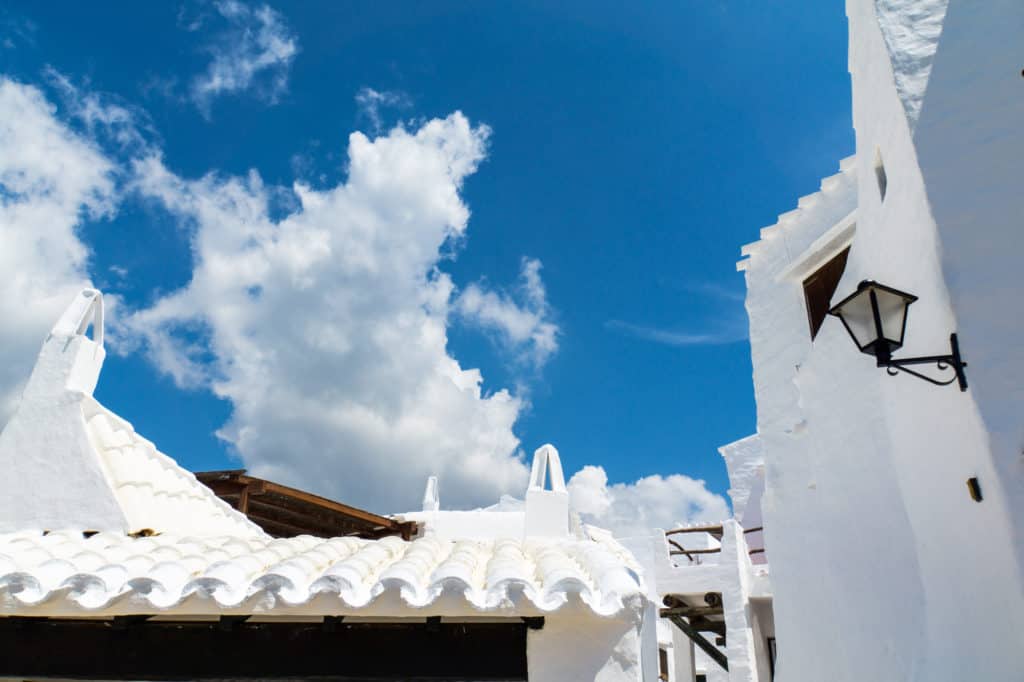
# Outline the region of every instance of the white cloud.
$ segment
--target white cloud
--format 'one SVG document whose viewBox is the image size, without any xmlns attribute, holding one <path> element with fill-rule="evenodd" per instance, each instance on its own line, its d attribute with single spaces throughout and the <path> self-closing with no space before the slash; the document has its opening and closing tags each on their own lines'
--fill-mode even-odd
<svg viewBox="0 0 1024 682">
<path fill-rule="evenodd" d="M 264 185 L 259 176 L 183 179 L 171 172 L 139 131 L 136 112 L 75 88 L 57 73 L 49 74 L 67 104 L 66 115 L 81 122 L 87 134 L 75 132 L 37 88 L 0 78 L 0 271 L 12 274 L 0 281 L 0 424 L 11 410 L 45 333 L 78 288 L 87 284 L 89 251 L 75 232 L 83 221 L 109 217 L 118 209 L 118 180 L 130 174 L 134 190 L 158 201 L 193 228 L 195 261 L 191 284 L 123 320 L 118 331 L 140 337 L 154 362 L 183 386 L 209 389 L 232 403 L 233 415 L 222 431 L 254 472 L 386 512 L 416 506 L 427 474 L 441 474 L 451 506 L 490 504 L 502 493 L 521 493 L 527 474 L 512 427 L 523 408 L 522 399 L 506 391 L 484 394 L 479 370 L 463 369 L 446 350 L 446 331 L 452 314 L 495 332 L 510 350 L 541 365 L 556 349 L 558 336 L 536 259 L 523 258 L 518 283 L 508 292 L 474 282 L 459 293 L 438 265 L 465 233 L 470 212 L 459 195 L 463 181 L 484 159 L 489 131 L 457 113 L 410 132 L 399 128 L 373 140 L 357 132 L 350 137 L 348 182 L 321 192 L 297 184 L 298 207 L 278 223 L 268 216 L 282 190 Z M 588 465 L 568 483 L 574 504 L 586 520 L 625 535 L 695 520 L 717 520 L 729 515 L 725 501 L 688 476 L 650 476 L 631 484 L 609 484 L 603 468 Z M 129 168 L 117 165 L 97 144 L 100 136 L 136 157 Z"/>
<path fill-rule="evenodd" d="M 654 528 L 669 529 L 697 521 L 720 521 L 731 516 L 725 498 L 707 490 L 704 482 L 680 474 L 647 476 L 629 484 L 623 483 L 609 485 L 606 471 L 601 466 L 586 466 L 572 476 L 567 485 L 573 507 L 586 522 L 611 530 L 619 537 L 647 534 Z"/>
<path fill-rule="evenodd" d="M 407 94 L 397 91 L 378 91 L 372 88 L 364 87 L 355 95 L 355 100 L 360 110 L 370 121 L 374 132 L 380 132 L 382 128 L 382 120 L 380 111 L 382 107 L 403 108 L 410 106 L 411 102 Z"/>
<path fill-rule="evenodd" d="M 465 232 L 470 212 L 460 196 L 461 184 L 485 156 L 489 130 L 456 113 L 408 132 L 400 127 L 375 140 L 354 132 L 349 139 L 349 177 L 344 184 L 322 191 L 296 184 L 299 208 L 277 223 L 268 216 L 274 193 L 255 172 L 246 177 L 183 179 L 171 173 L 155 155 L 136 163 L 137 189 L 193 225 L 195 262 L 191 284 L 130 317 L 128 327 L 145 338 L 155 363 L 184 385 L 207 386 L 234 406 L 232 417 L 221 431 L 253 472 L 374 509 L 392 511 L 417 507 L 427 475 L 439 474 L 446 483 L 446 505 L 490 504 L 503 492 L 521 493 L 528 477 L 512 427 L 523 406 L 521 399 L 504 390 L 485 395 L 479 370 L 461 368 L 445 347 L 454 285 L 437 266 Z M 547 308 L 536 261 L 525 261 L 522 288 L 528 306 Z"/>
<path fill-rule="evenodd" d="M 0 49 L 15 49 L 20 45 L 34 46 L 36 44 L 37 24 L 21 16 L 0 8 Z"/>
<path fill-rule="evenodd" d="M 511 295 L 490 290 L 480 283 L 471 284 L 460 293 L 455 302 L 455 308 L 462 317 L 485 329 L 496 332 L 501 343 L 538 367 L 544 364 L 558 348 L 558 326 L 550 321 L 551 311 L 547 299 L 546 291 L 540 276 L 541 264 L 538 259 L 522 258 L 520 280 L 517 293 L 523 303 L 517 303 Z"/>
<path fill-rule="evenodd" d="M 287 89 L 289 69 L 292 61 L 298 52 L 298 41 L 278 12 L 264 4 L 254 8 L 236 0 L 219 0 L 213 4 L 221 16 L 228 21 L 229 26 L 208 49 L 213 57 L 205 72 L 194 79 L 191 88 L 192 98 L 204 115 L 209 116 L 212 100 L 218 96 L 252 90 L 259 96 L 273 104 Z"/>
<path fill-rule="evenodd" d="M 115 164 L 90 140 L 75 132 L 57 116 L 56 110 L 39 89 L 0 77 L 0 274 L 0 366 L 0 425 L 6 421 L 16 402 L 46 333 L 80 287 L 90 283 L 86 270 L 89 251 L 75 232 L 84 219 L 98 219 L 112 215 L 116 208 Z"/>
<path fill-rule="evenodd" d="M 747 336 L 747 330 L 742 324 L 737 323 L 715 330 L 703 332 L 692 332 L 666 329 L 634 324 L 615 319 L 605 322 L 605 328 L 641 339 L 672 346 L 717 345 L 729 344 L 745 340 Z"/>
</svg>

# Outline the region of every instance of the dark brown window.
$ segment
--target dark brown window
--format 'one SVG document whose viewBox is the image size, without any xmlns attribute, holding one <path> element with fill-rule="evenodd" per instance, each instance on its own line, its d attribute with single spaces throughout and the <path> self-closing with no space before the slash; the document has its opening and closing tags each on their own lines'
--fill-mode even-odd
<svg viewBox="0 0 1024 682">
<path fill-rule="evenodd" d="M 887 189 L 887 175 L 881 155 L 880 150 L 876 150 L 875 172 L 880 194 L 880 201 L 884 201 Z"/>
<path fill-rule="evenodd" d="M 663 648 L 659 648 L 659 679 L 667 682 L 670 678 L 669 673 L 669 662 L 667 650 Z"/>
<path fill-rule="evenodd" d="M 849 246 L 804 280 L 803 286 L 810 330 L 811 338 L 815 338 L 828 312 L 831 299 L 834 293 L 846 266 L 849 249 Z"/>
</svg>

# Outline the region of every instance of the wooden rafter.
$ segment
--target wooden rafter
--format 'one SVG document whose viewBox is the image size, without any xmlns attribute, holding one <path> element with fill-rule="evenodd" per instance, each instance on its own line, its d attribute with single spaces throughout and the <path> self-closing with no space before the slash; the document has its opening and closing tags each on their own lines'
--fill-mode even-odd
<svg viewBox="0 0 1024 682">
<path fill-rule="evenodd" d="M 321 537 L 354 536 L 375 539 L 395 534 L 409 540 L 416 532 L 416 523 L 402 522 L 307 492 L 247 475 L 244 469 L 202 472 L 196 473 L 197 479 L 206 485 L 217 495 L 233 506 L 270 534 L 279 537 L 289 537 L 305 534 Z"/>
</svg>

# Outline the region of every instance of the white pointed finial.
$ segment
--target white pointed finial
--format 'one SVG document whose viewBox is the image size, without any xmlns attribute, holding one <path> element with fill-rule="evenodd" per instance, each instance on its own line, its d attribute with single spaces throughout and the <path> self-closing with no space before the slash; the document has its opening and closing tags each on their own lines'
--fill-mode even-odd
<svg viewBox="0 0 1024 682">
<path fill-rule="evenodd" d="M 563 472 L 558 452 L 553 445 L 546 444 L 534 452 L 530 481 L 526 496 L 525 527 L 525 536 L 565 537 L 569 532 L 568 495 L 565 484 Z M 550 489 L 545 489 L 546 479 L 550 479 Z"/>
<path fill-rule="evenodd" d="M 128 524 L 86 430 L 82 404 L 93 394 L 106 355 L 103 346 L 103 307 L 101 294 L 94 289 L 85 289 L 77 295 L 55 325 L 43 345 L 18 407 L 0 435 L 0 518 L 0 532 L 31 529 L 126 530 Z M 92 339 L 85 335 L 91 325 Z"/>
<path fill-rule="evenodd" d="M 435 512 L 439 510 L 439 489 L 438 478 L 435 476 L 430 476 L 427 481 L 422 504 L 422 510 L 426 512 Z"/>
</svg>

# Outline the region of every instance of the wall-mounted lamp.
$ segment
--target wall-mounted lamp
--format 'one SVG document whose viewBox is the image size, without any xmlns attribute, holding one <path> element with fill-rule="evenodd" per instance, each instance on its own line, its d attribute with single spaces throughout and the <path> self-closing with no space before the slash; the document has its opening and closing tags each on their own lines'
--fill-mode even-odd
<svg viewBox="0 0 1024 682">
<path fill-rule="evenodd" d="M 892 352 L 902 347 L 906 326 L 907 312 L 910 304 L 917 300 L 916 296 L 868 280 L 860 282 L 856 292 L 844 299 L 829 310 L 829 314 L 839 317 L 861 352 L 875 356 L 878 367 L 885 367 L 888 374 L 894 376 L 901 371 L 937 385 L 948 385 L 957 381 L 962 392 L 967 390 L 967 383 L 964 370 L 968 364 L 961 359 L 956 333 L 950 335 L 951 351 L 950 355 L 941 355 L 896 359 L 892 358 Z M 908 365 L 935 364 L 939 370 L 953 369 L 954 376 L 947 380 L 938 380 L 910 369 Z"/>
</svg>

